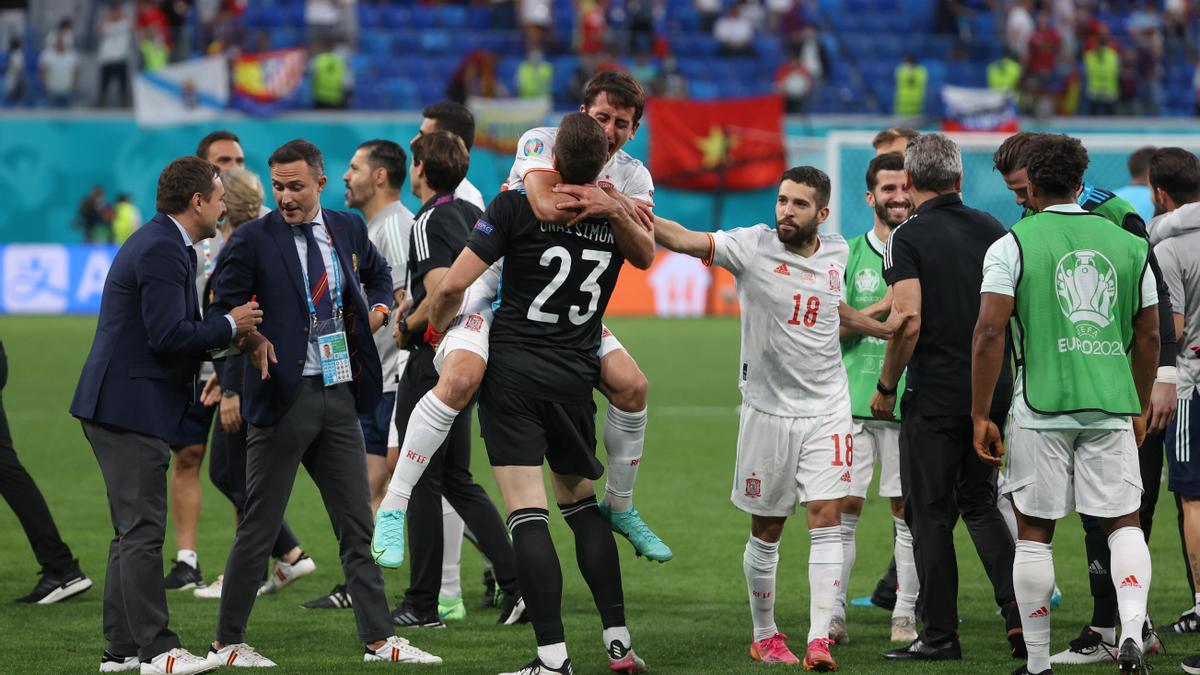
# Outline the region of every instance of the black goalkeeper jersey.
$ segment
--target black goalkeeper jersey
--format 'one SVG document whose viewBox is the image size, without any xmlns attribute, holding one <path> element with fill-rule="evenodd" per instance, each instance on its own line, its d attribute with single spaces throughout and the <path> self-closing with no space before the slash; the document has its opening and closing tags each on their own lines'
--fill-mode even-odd
<svg viewBox="0 0 1200 675">
<path fill-rule="evenodd" d="M 602 319 L 624 261 L 610 224 L 604 220 L 584 222 L 570 227 L 538 222 L 523 191 L 508 190 L 493 200 L 473 230 L 466 246 L 488 264 L 503 258 L 499 302 L 491 328 L 487 382 L 535 398 L 564 402 L 590 401 L 599 373 L 598 349 L 601 341 Z"/>
</svg>

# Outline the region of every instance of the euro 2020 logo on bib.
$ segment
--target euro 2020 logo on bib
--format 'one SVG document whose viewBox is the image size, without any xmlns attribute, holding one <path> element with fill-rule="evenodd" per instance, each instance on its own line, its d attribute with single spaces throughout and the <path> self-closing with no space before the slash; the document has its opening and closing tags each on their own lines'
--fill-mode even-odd
<svg viewBox="0 0 1200 675">
<path fill-rule="evenodd" d="M 882 277 L 876 270 L 869 268 L 865 268 L 856 273 L 854 281 L 856 291 L 861 294 L 871 293 L 877 290 Z"/>
<path fill-rule="evenodd" d="M 1099 337 L 1100 331 L 1115 320 L 1115 309 L 1117 298 L 1117 284 L 1115 271 L 1110 261 L 1102 254 L 1093 250 L 1077 250 L 1062 256 L 1057 265 L 1055 275 L 1056 291 L 1060 307 L 1064 315 L 1073 323 L 1080 338 L 1093 339 Z"/>
</svg>

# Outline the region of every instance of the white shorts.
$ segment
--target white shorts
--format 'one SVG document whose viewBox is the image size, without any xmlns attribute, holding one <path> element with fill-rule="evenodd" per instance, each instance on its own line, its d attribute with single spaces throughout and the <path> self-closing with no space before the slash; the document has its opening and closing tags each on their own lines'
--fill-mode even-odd
<svg viewBox="0 0 1200 675">
<path fill-rule="evenodd" d="M 399 434 L 395 421 L 396 418 L 395 407 L 392 414 L 388 435 L 387 448 L 400 447 Z M 401 349 L 398 353 L 397 357 L 398 367 L 398 378 L 403 378 L 408 360 L 411 352 Z"/>
<path fill-rule="evenodd" d="M 1011 495 L 1017 511 L 1027 516 L 1052 520 L 1063 518 L 1073 511 L 1094 517 L 1109 518 L 1127 515 L 1139 509 L 1143 490 L 1139 466 L 1139 455 L 1132 429 L 1118 430 L 1042 430 L 1024 429 L 1014 422 L 1009 425 L 1003 493 Z"/>
<path fill-rule="evenodd" d="M 899 446 L 900 424 L 896 422 L 877 420 L 856 420 L 854 422 L 853 438 L 853 462 L 852 481 L 849 495 L 861 498 L 866 498 L 873 475 L 873 467 L 877 462 L 880 467 L 879 496 L 884 497 L 902 497 L 902 492 L 899 466 Z"/>
<path fill-rule="evenodd" d="M 852 478 L 852 420 L 849 407 L 830 415 L 815 417 L 783 417 L 767 414 L 744 404 L 741 412 L 735 472 L 731 500 L 741 510 L 760 516 L 785 517 L 794 514 L 798 503 L 842 498 L 849 494 Z"/>
<path fill-rule="evenodd" d="M 492 266 L 468 288 L 459 314 L 453 319 L 434 356 L 434 367 L 440 373 L 443 363 L 451 352 L 462 349 L 475 353 L 487 363 L 489 356 L 489 346 L 490 326 L 494 317 L 492 305 L 497 296 L 500 278 L 499 263 Z M 602 360 L 609 352 L 625 348 L 607 327 L 602 327 L 602 338 L 597 354 Z"/>
</svg>

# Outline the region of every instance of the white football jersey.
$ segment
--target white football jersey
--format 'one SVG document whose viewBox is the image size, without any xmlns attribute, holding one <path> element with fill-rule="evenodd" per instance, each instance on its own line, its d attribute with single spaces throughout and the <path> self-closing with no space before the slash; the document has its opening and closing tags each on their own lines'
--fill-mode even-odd
<svg viewBox="0 0 1200 675">
<path fill-rule="evenodd" d="M 540 170 L 553 171 L 553 150 L 558 127 L 539 127 L 527 131 L 518 142 L 515 160 L 506 183 L 506 189 L 523 189 L 525 176 L 529 171 Z M 649 171 L 642 163 L 621 149 L 607 162 L 596 182 L 602 187 L 611 186 L 627 197 L 653 202 L 653 183 Z"/>
<path fill-rule="evenodd" d="M 819 234 L 819 249 L 808 259 L 787 250 L 772 228 L 763 224 L 712 233 L 713 263 L 729 270 L 736 278 L 741 315 L 741 352 L 739 382 L 745 403 L 762 412 L 785 417 L 812 417 L 826 415 L 850 404 L 847 378 L 841 355 L 839 305 L 843 298 L 842 282 L 849 252 L 847 243 L 839 234 Z"/>
</svg>

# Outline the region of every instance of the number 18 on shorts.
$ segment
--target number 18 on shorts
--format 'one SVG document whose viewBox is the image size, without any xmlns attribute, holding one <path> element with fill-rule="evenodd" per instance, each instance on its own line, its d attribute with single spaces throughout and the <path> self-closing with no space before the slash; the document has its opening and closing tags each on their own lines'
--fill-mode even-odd
<svg viewBox="0 0 1200 675">
<path fill-rule="evenodd" d="M 743 404 L 740 421 L 735 472 L 730 500 L 740 509 L 755 515 L 777 517 L 792 516 L 798 505 L 812 501 L 839 499 L 847 496 L 851 488 L 853 465 L 853 424 L 849 407 L 828 415 L 813 417 L 783 417 L 768 414 Z"/>
</svg>

